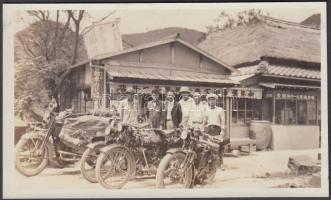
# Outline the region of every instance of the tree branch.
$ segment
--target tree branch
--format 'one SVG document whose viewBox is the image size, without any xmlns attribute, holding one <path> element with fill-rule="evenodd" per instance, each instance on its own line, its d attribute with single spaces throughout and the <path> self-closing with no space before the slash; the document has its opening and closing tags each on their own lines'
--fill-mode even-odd
<svg viewBox="0 0 331 200">
<path fill-rule="evenodd" d="M 19 34 L 17 34 L 17 37 L 21 44 L 22 44 L 24 52 L 25 52 L 27 56 L 32 57 L 36 57 L 35 53 L 29 48 L 27 46 L 24 42 L 22 38 L 21 38 Z"/>
</svg>

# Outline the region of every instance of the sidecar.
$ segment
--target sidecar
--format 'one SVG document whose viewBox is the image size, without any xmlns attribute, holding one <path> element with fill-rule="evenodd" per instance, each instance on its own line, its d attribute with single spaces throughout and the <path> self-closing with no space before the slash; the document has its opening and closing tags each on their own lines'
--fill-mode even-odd
<svg viewBox="0 0 331 200">
<path fill-rule="evenodd" d="M 48 118 L 44 121 L 45 126 L 41 127 L 36 127 L 28 129 L 27 133 L 22 136 L 15 148 L 15 165 L 17 170 L 22 174 L 26 176 L 34 176 L 38 174 L 48 166 L 59 168 L 62 168 L 79 161 L 84 152 L 87 148 L 88 144 L 100 141 L 104 141 L 104 131 L 111 121 L 112 117 L 104 117 L 88 115 L 64 115 L 51 113 Z"/>
<path fill-rule="evenodd" d="M 104 141 L 104 136 L 105 136 L 104 132 L 106 128 L 112 120 L 113 118 L 88 115 L 78 117 L 65 119 L 61 130 L 58 136 L 65 145 L 74 149 L 79 152 L 84 152 L 88 144 L 99 141 Z"/>
</svg>

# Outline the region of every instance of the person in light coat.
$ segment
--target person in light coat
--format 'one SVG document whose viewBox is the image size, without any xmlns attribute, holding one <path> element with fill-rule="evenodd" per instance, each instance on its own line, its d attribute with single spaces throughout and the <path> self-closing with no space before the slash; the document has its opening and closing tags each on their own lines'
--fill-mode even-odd
<svg viewBox="0 0 331 200">
<path fill-rule="evenodd" d="M 189 122 L 189 117 L 190 113 L 194 108 L 194 102 L 192 98 L 190 96 L 191 93 L 188 87 L 181 87 L 180 90 L 181 98 L 179 102 L 180 106 L 181 104 L 182 114 L 182 122 L 181 124 L 183 127 L 187 127 Z"/>
</svg>

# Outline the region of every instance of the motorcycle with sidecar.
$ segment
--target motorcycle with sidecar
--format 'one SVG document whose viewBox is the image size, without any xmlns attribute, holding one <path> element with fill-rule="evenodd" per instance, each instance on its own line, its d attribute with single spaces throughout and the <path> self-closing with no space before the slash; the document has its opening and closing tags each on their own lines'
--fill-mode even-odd
<svg viewBox="0 0 331 200">
<path fill-rule="evenodd" d="M 19 140 L 15 147 L 15 167 L 23 176 L 34 176 L 39 174 L 48 166 L 56 168 L 61 168 L 69 166 L 80 160 L 89 143 L 92 145 L 101 141 L 104 141 L 103 131 L 112 119 L 96 116 L 77 114 L 73 114 L 69 109 L 58 114 L 53 111 L 46 112 L 44 118 L 42 126 L 30 128 Z M 91 124 L 97 124 L 97 129 L 89 129 Z"/>
</svg>

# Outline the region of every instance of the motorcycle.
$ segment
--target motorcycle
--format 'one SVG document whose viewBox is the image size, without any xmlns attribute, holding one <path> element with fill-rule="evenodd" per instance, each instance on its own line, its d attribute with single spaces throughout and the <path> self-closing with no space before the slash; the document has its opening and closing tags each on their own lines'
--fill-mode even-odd
<svg viewBox="0 0 331 200">
<path fill-rule="evenodd" d="M 116 136 L 111 138 L 116 138 L 116 143 L 103 148 L 97 160 L 96 169 L 96 175 L 99 182 L 105 189 L 117 189 L 121 188 L 130 180 L 142 176 L 151 176 L 156 174 L 157 167 L 162 156 L 165 155 L 167 148 L 172 147 L 176 147 L 180 145 L 180 135 L 177 130 L 165 131 L 158 129 L 145 128 L 144 126 L 121 125 L 120 122 L 117 127 L 112 129 L 111 133 Z"/>
<path fill-rule="evenodd" d="M 166 154 L 162 159 L 158 167 L 156 177 L 156 184 L 157 188 L 191 188 L 197 185 L 203 185 L 212 181 L 216 175 L 217 167 L 220 166 L 219 148 L 220 140 L 216 137 L 205 134 L 198 129 L 193 128 L 189 128 L 182 131 L 181 138 L 183 140 L 183 144 L 181 148 L 173 149 L 169 149 Z"/>
<path fill-rule="evenodd" d="M 45 114 L 42 126 L 33 128 L 23 135 L 15 147 L 15 167 L 23 176 L 34 176 L 40 173 L 49 165 L 55 168 L 62 168 L 71 165 L 80 160 L 81 157 L 86 148 L 87 144 L 105 140 L 104 137 L 96 135 L 80 136 L 81 131 L 76 130 L 75 134 L 77 134 L 79 138 L 79 144 L 75 145 L 70 145 L 63 140 L 60 136 L 61 132 L 64 128 L 65 119 L 73 119 L 82 116 L 82 114 L 73 114 L 69 109 L 58 114 L 51 110 Z"/>
<path fill-rule="evenodd" d="M 106 127 L 105 132 L 105 139 L 102 141 L 100 141 L 88 144 L 86 150 L 83 154 L 80 163 L 80 170 L 83 177 L 88 181 L 92 183 L 97 183 L 98 181 L 95 170 L 96 164 L 97 159 L 100 154 L 102 148 L 113 143 L 116 143 L 116 134 L 111 134 L 113 129 L 115 125 L 120 120 L 116 119 L 115 119 Z"/>
</svg>

